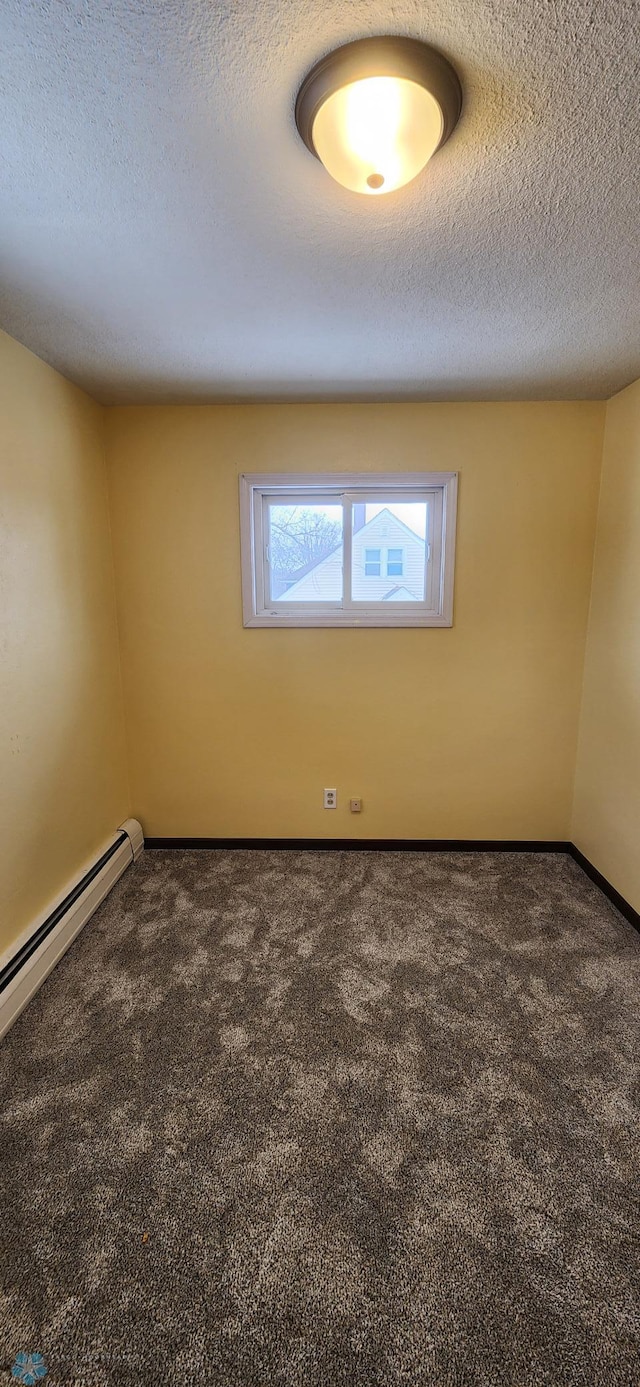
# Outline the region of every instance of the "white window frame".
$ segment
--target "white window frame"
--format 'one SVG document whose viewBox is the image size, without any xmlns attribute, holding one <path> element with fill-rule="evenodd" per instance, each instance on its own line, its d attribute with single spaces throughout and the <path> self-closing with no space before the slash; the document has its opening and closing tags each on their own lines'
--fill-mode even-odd
<svg viewBox="0 0 640 1387">
<path fill-rule="evenodd" d="M 389 473 L 242 474 L 240 478 L 240 524 L 243 613 L 244 627 L 258 628 L 297 627 L 450 627 L 453 623 L 453 594 L 458 474 L 453 472 Z M 274 499 L 301 503 L 317 501 L 327 505 L 338 500 L 351 506 L 363 502 L 432 500 L 429 510 L 430 530 L 427 540 L 429 547 L 425 579 L 426 590 L 424 601 L 398 602 L 371 602 L 351 600 L 350 589 L 352 526 L 345 520 L 343 535 L 343 600 L 339 602 L 270 602 L 263 516 L 265 504 Z"/>
</svg>

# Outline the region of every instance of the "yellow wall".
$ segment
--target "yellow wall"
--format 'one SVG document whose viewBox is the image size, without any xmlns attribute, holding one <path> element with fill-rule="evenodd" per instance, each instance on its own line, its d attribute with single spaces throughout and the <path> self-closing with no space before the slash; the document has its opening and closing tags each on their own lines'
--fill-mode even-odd
<svg viewBox="0 0 640 1387">
<path fill-rule="evenodd" d="M 588 858 L 640 910 L 640 381 L 604 405 L 596 403 L 123 407 L 105 411 L 18 344 L 0 333 L 0 950 L 8 946 L 87 863 L 131 809 L 154 835 L 573 838 Z M 244 630 L 241 619 L 237 478 L 241 471 L 385 470 L 457 469 L 460 481 L 455 623 L 451 630 Z M 104 456 L 106 442 L 121 643 L 119 656 Z M 583 669 L 605 415 L 604 453 L 584 684 Z M 338 785 L 339 809 L 331 813 L 320 806 L 324 785 Z M 129 801 L 120 682 L 121 660 L 129 738 Z M 363 815 L 348 815 L 349 796 L 363 797 Z M 571 809 L 582 682 L 582 706 L 572 822 Z"/>
<path fill-rule="evenodd" d="M 12 339 L 0 333 L 0 951 L 10 946 L 114 831 L 128 811 L 118 651 L 103 446 L 103 410 Z"/>
<path fill-rule="evenodd" d="M 573 832 L 576 845 L 636 909 L 640 911 L 640 380 L 612 399 L 607 406 L 602 476 L 577 766 Z"/>
<path fill-rule="evenodd" d="M 605 406 L 577 403 L 123 407 L 107 411 L 108 458 L 133 806 L 150 835 L 564 838 L 569 836 L 578 718 Z M 460 472 L 455 624 L 452 630 L 244 630 L 241 618 L 237 476 L 243 471 L 452 469 Z M 322 810 L 322 786 L 338 786 L 338 811 Z M 348 814 L 349 795 L 365 800 L 360 818 Z"/>
</svg>

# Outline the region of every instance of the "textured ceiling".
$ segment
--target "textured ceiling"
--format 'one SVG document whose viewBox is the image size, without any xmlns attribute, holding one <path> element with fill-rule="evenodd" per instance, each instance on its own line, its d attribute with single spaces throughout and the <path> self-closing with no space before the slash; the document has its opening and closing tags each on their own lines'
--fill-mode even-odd
<svg viewBox="0 0 640 1387">
<path fill-rule="evenodd" d="M 4 168 L 0 193 L 1 325 L 102 400 L 290 398 L 440 398 L 606 396 L 640 374 L 639 133 L 640 30 L 636 0 L 346 0 L 128 0 L 2 0 L 3 77 L 0 104 Z M 463 116 L 453 137 L 414 184 L 381 200 L 358 197 L 335 185 L 297 137 L 292 116 L 297 87 L 310 65 L 340 42 L 380 32 L 408 33 L 439 46 L 457 65 L 466 95 Z"/>
</svg>

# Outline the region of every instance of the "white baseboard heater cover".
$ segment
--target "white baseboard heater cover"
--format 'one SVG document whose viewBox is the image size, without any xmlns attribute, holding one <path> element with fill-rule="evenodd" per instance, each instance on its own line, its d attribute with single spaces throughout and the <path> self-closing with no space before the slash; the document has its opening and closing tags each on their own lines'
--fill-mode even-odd
<svg viewBox="0 0 640 1387">
<path fill-rule="evenodd" d="M 142 827 L 136 819 L 128 819 L 119 828 L 112 841 L 83 875 L 31 928 L 9 957 L 0 963 L 0 1039 L 4 1036 L 127 867 L 139 857 L 144 847 Z"/>
</svg>

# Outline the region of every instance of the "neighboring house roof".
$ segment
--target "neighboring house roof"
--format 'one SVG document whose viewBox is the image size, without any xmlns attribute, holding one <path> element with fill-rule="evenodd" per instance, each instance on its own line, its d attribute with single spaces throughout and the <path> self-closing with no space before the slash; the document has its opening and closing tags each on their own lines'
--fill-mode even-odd
<svg viewBox="0 0 640 1387">
<path fill-rule="evenodd" d="M 353 555 L 357 563 L 365 548 L 401 548 L 407 552 L 407 562 L 402 576 L 405 582 L 389 587 L 389 578 L 381 572 L 378 576 L 358 579 L 367 585 L 367 594 L 374 600 L 412 601 L 421 598 L 424 581 L 424 553 L 425 541 L 386 507 L 353 534 Z M 294 601 L 331 599 L 335 594 L 341 568 L 342 543 L 302 576 L 282 594 L 283 600 Z M 408 574 L 411 568 L 414 573 L 416 590 L 412 591 Z"/>
<path fill-rule="evenodd" d="M 404 586 L 391 589 L 382 599 L 384 601 L 402 601 L 415 600 L 413 594 Z"/>
<path fill-rule="evenodd" d="M 390 521 L 412 541 L 417 541 L 422 548 L 425 540 L 414 531 L 404 522 L 386 507 L 356 532 L 359 536 L 384 520 L 386 524 Z"/>
</svg>

